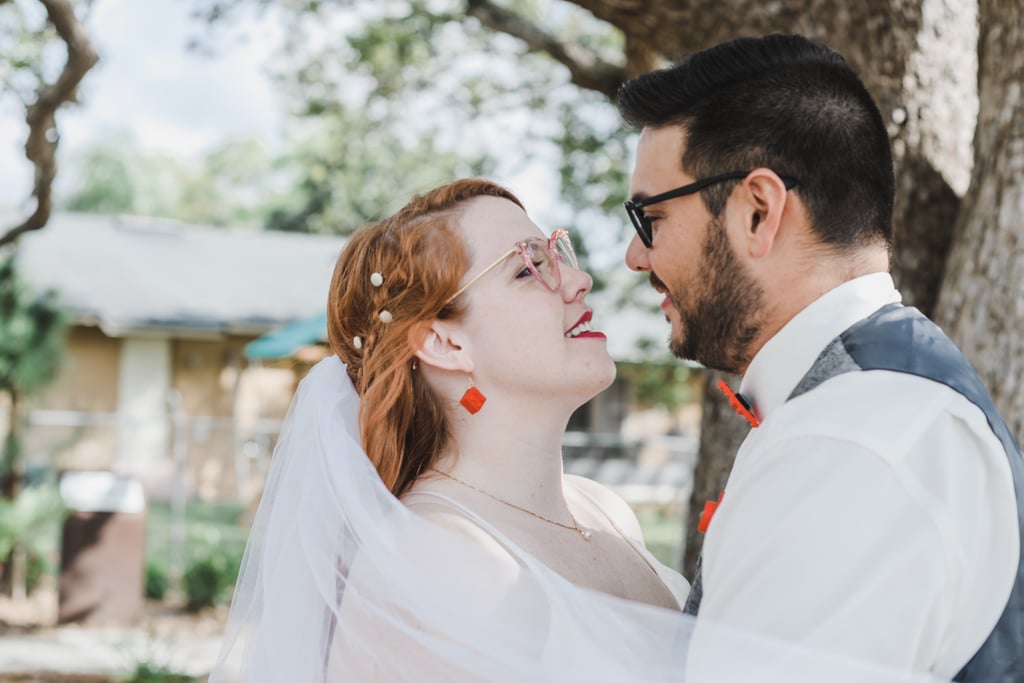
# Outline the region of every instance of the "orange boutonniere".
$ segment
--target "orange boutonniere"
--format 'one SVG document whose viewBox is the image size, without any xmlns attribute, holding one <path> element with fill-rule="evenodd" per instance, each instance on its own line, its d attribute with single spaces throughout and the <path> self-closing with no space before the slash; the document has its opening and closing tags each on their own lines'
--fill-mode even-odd
<svg viewBox="0 0 1024 683">
<path fill-rule="evenodd" d="M 723 490 L 716 501 L 706 501 L 698 523 L 698 531 L 702 533 L 706 532 L 712 518 L 724 496 L 724 490 Z"/>
</svg>

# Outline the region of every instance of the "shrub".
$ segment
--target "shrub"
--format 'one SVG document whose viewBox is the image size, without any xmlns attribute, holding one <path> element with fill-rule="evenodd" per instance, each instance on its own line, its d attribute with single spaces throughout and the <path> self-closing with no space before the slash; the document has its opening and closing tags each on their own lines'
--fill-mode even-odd
<svg viewBox="0 0 1024 683">
<path fill-rule="evenodd" d="M 162 667 L 150 665 L 149 663 L 144 662 L 138 664 L 135 670 L 129 678 L 124 679 L 124 683 L 192 683 L 195 679 L 190 676 L 174 672 Z"/>
<path fill-rule="evenodd" d="M 213 558 L 205 558 L 197 561 L 188 567 L 183 578 L 183 585 L 187 600 L 187 608 L 194 611 L 215 604 L 221 593 L 222 573 L 218 565 Z"/>
<path fill-rule="evenodd" d="M 56 570 L 55 566 L 45 558 L 42 554 L 30 550 L 27 555 L 26 580 L 26 591 L 30 594 L 42 584 L 43 579 L 47 574 L 51 574 Z"/>
<path fill-rule="evenodd" d="M 153 600 L 163 600 L 166 594 L 169 585 L 169 581 L 166 571 L 160 566 L 152 563 L 146 564 L 145 575 L 145 598 Z"/>
<path fill-rule="evenodd" d="M 183 578 L 183 586 L 186 596 L 188 609 L 195 610 L 214 605 L 224 599 L 233 587 L 239 571 L 240 559 L 237 555 L 222 552 L 198 560 L 189 566 Z"/>
</svg>

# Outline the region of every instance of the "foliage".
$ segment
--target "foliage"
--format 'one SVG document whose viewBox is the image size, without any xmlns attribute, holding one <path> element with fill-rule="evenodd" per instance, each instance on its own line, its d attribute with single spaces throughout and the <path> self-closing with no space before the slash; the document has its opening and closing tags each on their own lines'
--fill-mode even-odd
<svg viewBox="0 0 1024 683">
<path fill-rule="evenodd" d="M 63 502 L 55 486 L 47 483 L 22 489 L 14 501 L 0 496 L 0 573 L 4 590 L 23 590 L 23 594 L 27 595 L 40 585 L 44 575 L 55 572 L 56 568 L 48 558 L 53 557 L 64 513 Z M 19 562 L 22 569 L 16 572 Z"/>
<path fill-rule="evenodd" d="M 290 182 L 280 177 L 283 160 L 271 158 L 261 144 L 254 140 L 237 140 L 229 141 L 210 151 L 194 166 L 164 155 L 146 155 L 127 139 L 111 139 L 99 141 L 83 154 L 70 162 L 70 176 L 77 180 L 60 203 L 64 209 L 92 213 L 117 213 L 156 216 L 203 224 L 249 228 L 262 227 L 271 213 L 287 203 L 290 192 L 278 189 L 277 185 L 288 186 Z"/>
<path fill-rule="evenodd" d="M 645 545 L 652 554 L 662 563 L 679 571 L 682 556 L 681 549 L 685 517 L 684 512 L 677 503 L 666 505 L 645 505 L 635 510 L 640 524 Z"/>
<path fill-rule="evenodd" d="M 412 195 L 462 175 L 483 175 L 488 167 L 486 161 L 464 162 L 453 152 L 441 149 L 429 138 L 404 142 L 370 120 L 353 111 L 337 110 L 332 117 L 315 123 L 316 132 L 277 162 L 285 175 L 295 183 L 290 195 L 271 210 L 265 220 L 267 229 L 294 232 L 347 234 L 364 224 L 394 212 Z"/>
<path fill-rule="evenodd" d="M 184 543 L 187 554 L 182 564 L 186 566 L 193 562 L 221 552 L 240 557 L 244 550 L 248 529 L 238 521 L 244 508 L 241 504 L 211 503 L 192 501 L 186 506 Z M 170 576 L 170 560 L 167 549 L 171 546 L 172 516 L 169 504 L 151 500 L 147 513 L 146 562 Z"/>
<path fill-rule="evenodd" d="M 169 585 L 169 581 L 168 574 L 162 566 L 152 563 L 147 563 L 145 570 L 145 581 L 144 594 L 147 599 L 160 601 L 165 598 Z"/>
<path fill-rule="evenodd" d="M 23 233 L 45 227 L 51 213 L 53 181 L 57 173 L 56 152 L 60 137 L 57 119 L 59 111 L 76 101 L 79 84 L 98 59 L 80 17 L 91 7 L 92 0 L 7 0 L 0 3 L 0 104 L 5 107 L 11 102 L 17 102 L 23 111 L 28 130 L 24 147 L 25 155 L 33 167 L 32 195 L 35 206 L 31 213 L 17 224 L 0 231 L 0 246 L 14 244 Z"/>
<path fill-rule="evenodd" d="M 12 98 L 24 103 L 33 101 L 41 85 L 46 82 L 52 82 L 60 72 L 61 62 L 59 53 L 63 47 L 54 26 L 46 20 L 46 13 L 38 2 L 26 0 L 0 2 L 0 41 L 3 57 L 0 61 L 0 81 L 3 85 L 0 96 Z M 74 0 L 72 4 L 80 14 L 86 12 L 92 0 Z"/>
<path fill-rule="evenodd" d="M 225 552 L 219 552 L 193 562 L 186 570 L 183 579 L 183 587 L 187 600 L 187 608 L 194 611 L 217 604 L 225 599 L 234 585 L 237 578 L 241 562 L 241 555 Z"/>
<path fill-rule="evenodd" d="M 0 394 L 7 394 L 9 401 L 8 429 L 4 444 L 0 477 L 6 478 L 19 475 L 21 466 L 20 417 L 18 413 L 19 401 L 39 390 L 56 377 L 63 354 L 66 319 L 53 291 L 34 292 L 17 276 L 13 256 L 0 261 Z"/>
<path fill-rule="evenodd" d="M 34 292 L 17 275 L 14 257 L 0 258 L 0 343 L 0 392 L 15 392 L 21 395 L 27 395 L 43 387 L 56 376 L 63 350 L 65 323 L 65 315 L 58 304 L 56 291 Z"/>
<path fill-rule="evenodd" d="M 184 674 L 178 673 L 164 667 L 153 665 L 147 662 L 139 662 L 130 677 L 123 679 L 123 683 L 190 683 L 196 679 L 192 677 Z"/>
<path fill-rule="evenodd" d="M 618 374 L 627 380 L 632 393 L 631 397 L 639 406 L 664 406 L 669 410 L 673 410 L 685 404 L 693 401 L 700 391 L 695 386 L 698 373 L 686 364 L 675 361 L 663 363 L 618 363 Z"/>
<path fill-rule="evenodd" d="M 14 501 L 0 497 L 0 558 L 6 558 L 17 541 L 24 541 L 29 551 L 43 558 L 53 545 L 47 537 L 47 533 L 56 533 L 56 528 L 63 517 L 64 511 L 63 503 L 57 488 L 51 485 L 40 485 L 23 489 Z"/>
<path fill-rule="evenodd" d="M 26 593 L 30 594 L 38 588 L 42 583 L 43 577 L 48 574 L 56 573 L 57 567 L 53 562 L 48 561 L 46 557 L 38 552 L 33 550 L 29 550 L 27 558 L 26 585 Z"/>
<path fill-rule="evenodd" d="M 607 97 L 572 86 L 566 70 L 547 57 L 530 52 L 521 42 L 466 18 L 464 4 L 458 0 L 387 0 L 383 2 L 319 2 L 267 3 L 260 0 L 222 0 L 196 8 L 215 28 L 229 23 L 233 14 L 259 7 L 287 25 L 288 38 L 273 66 L 280 87 L 293 102 L 300 136 L 289 166 L 303 173 L 289 205 L 274 212 L 267 225 L 276 229 L 344 232 L 393 211 L 411 195 L 457 176 L 488 175 L 517 188 L 518 184 L 559 187 L 571 210 L 556 209 L 561 215 L 541 218 L 574 228 L 586 238 L 577 244 L 583 254 L 621 241 L 626 223 L 619 210 L 625 183 L 626 134 Z M 624 48 L 621 34 L 581 9 L 548 0 L 520 3 L 516 11 L 540 25 L 612 60 Z"/>
</svg>

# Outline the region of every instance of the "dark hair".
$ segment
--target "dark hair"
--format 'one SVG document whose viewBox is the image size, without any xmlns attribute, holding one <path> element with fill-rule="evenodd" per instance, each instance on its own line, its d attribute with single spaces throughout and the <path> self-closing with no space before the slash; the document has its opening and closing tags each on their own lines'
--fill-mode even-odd
<svg viewBox="0 0 1024 683">
<path fill-rule="evenodd" d="M 458 301 L 450 302 L 471 262 L 457 223 L 466 202 L 478 197 L 498 197 L 523 206 L 509 190 L 484 179 L 461 179 L 414 197 L 393 216 L 355 231 L 337 260 L 328 296 L 328 334 L 331 350 L 347 365 L 347 371 L 360 397 L 360 434 L 363 447 L 389 490 L 399 497 L 438 456 L 450 436 L 442 401 L 410 365 L 416 348 L 434 319 L 458 319 L 464 312 Z M 387 311 L 387 321 L 382 320 L 381 311 Z"/>
<path fill-rule="evenodd" d="M 837 52 L 801 36 L 776 34 L 758 38 L 739 38 L 694 54 L 675 66 L 645 74 L 623 84 L 618 93 L 619 110 L 626 123 L 639 127 L 681 126 L 686 132 L 686 147 L 681 163 L 682 170 L 698 179 L 717 174 L 763 167 L 798 179 L 797 192 L 806 206 L 813 228 L 824 243 L 840 247 L 881 241 L 891 245 L 894 178 L 889 140 L 881 115 L 865 86 Z M 718 217 L 736 181 L 701 191 L 710 212 Z"/>
</svg>

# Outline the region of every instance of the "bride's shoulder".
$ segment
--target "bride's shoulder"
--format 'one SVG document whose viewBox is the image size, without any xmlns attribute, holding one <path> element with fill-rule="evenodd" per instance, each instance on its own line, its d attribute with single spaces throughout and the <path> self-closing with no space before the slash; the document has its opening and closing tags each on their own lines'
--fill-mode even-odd
<svg viewBox="0 0 1024 683">
<path fill-rule="evenodd" d="M 490 533 L 459 510 L 446 503 L 439 500 L 432 500 L 426 496 L 414 496 L 410 495 L 402 499 L 402 503 L 419 517 L 428 521 L 464 539 L 471 541 L 495 556 L 504 559 L 513 559 L 507 549 Z"/>
<path fill-rule="evenodd" d="M 618 527 L 620 531 L 635 540 L 643 542 L 643 535 L 639 522 L 635 513 L 626 501 L 606 486 L 588 478 L 576 475 L 564 475 L 566 485 L 579 491 L 609 519 Z"/>
</svg>

